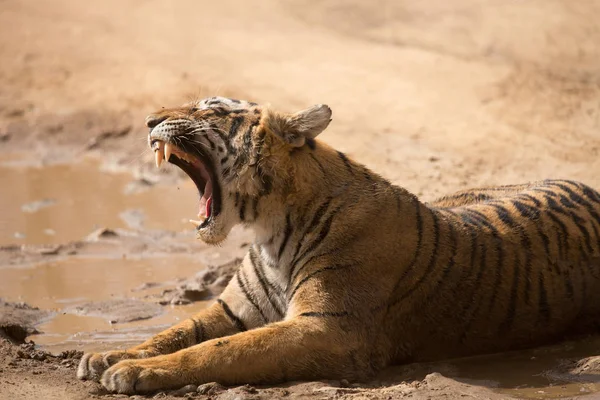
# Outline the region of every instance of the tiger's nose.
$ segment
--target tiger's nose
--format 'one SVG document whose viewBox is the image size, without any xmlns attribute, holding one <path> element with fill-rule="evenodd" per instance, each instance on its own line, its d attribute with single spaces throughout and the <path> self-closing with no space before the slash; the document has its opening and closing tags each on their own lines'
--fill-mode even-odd
<svg viewBox="0 0 600 400">
<path fill-rule="evenodd" d="M 151 129 L 155 127 L 168 118 L 165 116 L 161 116 L 149 115 L 146 119 L 145 123 L 147 127 Z"/>
</svg>

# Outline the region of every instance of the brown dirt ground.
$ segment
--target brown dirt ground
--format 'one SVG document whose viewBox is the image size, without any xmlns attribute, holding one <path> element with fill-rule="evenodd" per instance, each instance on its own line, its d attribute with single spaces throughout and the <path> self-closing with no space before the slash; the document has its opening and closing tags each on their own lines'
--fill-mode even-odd
<svg viewBox="0 0 600 400">
<path fill-rule="evenodd" d="M 216 2 L 139 0 L 97 2 L 5 0 L 0 2 L 0 142 L 3 153 L 18 152 L 43 163 L 71 161 L 83 154 L 99 155 L 109 166 L 137 174 L 154 174 L 145 146 L 144 116 L 154 109 L 216 94 L 267 103 L 290 112 L 315 103 L 327 103 L 333 108 L 334 120 L 322 139 L 426 200 L 467 187 L 566 177 L 600 188 L 600 1 L 532 0 L 523 3 L 500 0 L 411 1 L 305 0 L 247 2 L 226 0 Z M 271 398 L 278 397 L 321 398 L 506 398 L 485 387 L 430 374 L 398 369 L 390 377 L 357 387 L 345 382 L 312 382 L 265 388 L 210 389 L 211 398 Z M 76 381 L 74 370 L 76 353 L 51 356 L 27 345 L 19 346 L 0 340 L 0 399 L 55 399 L 111 398 L 95 384 Z M 95 254 L 118 247 L 119 251 L 136 252 L 142 239 L 128 238 L 109 242 L 74 242 L 48 248 L 11 246 L 0 250 L 0 263 L 26 263 L 50 257 L 60 257 L 80 251 Z M 583 359 L 565 369 L 570 373 L 597 383 L 598 359 Z M 163 252 L 173 252 L 177 235 L 171 233 L 168 240 L 143 239 L 143 246 L 164 246 Z M 158 179 L 171 178 L 163 172 Z"/>
</svg>

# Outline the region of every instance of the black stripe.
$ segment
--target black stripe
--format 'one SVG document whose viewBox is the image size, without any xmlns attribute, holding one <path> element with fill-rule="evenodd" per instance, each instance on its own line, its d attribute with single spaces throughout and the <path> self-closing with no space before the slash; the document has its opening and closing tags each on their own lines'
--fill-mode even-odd
<svg viewBox="0 0 600 400">
<path fill-rule="evenodd" d="M 293 230 L 292 227 L 290 213 L 288 212 L 286 216 L 286 223 L 284 231 L 284 236 L 279 249 L 278 254 L 278 260 L 282 258 L 281 257 L 285 249 Z"/>
<path fill-rule="evenodd" d="M 593 201 L 597 203 L 600 203 L 600 194 L 596 191 L 585 185 L 582 185 L 581 189 L 584 194 L 585 195 Z"/>
<path fill-rule="evenodd" d="M 474 300 L 468 305 L 475 306 L 468 308 L 473 310 L 470 314 L 466 321 L 463 333 L 459 342 L 464 343 L 464 342 L 472 324 L 474 322 L 482 303 L 481 299 L 478 301 L 475 300 L 476 294 L 480 290 L 482 276 L 487 264 L 486 260 L 487 252 L 487 248 L 484 244 L 483 246 L 481 246 L 479 269 L 474 283 L 473 284 L 473 289 L 471 297 Z"/>
<path fill-rule="evenodd" d="M 245 220 L 245 215 L 246 201 L 246 197 L 244 196 L 242 196 L 240 205 L 239 214 L 240 220 L 243 221 Z"/>
<path fill-rule="evenodd" d="M 463 211 L 468 213 L 475 219 L 490 230 L 492 236 L 492 240 L 496 245 L 495 247 L 497 256 L 496 261 L 496 283 L 494 286 L 494 290 L 490 304 L 490 310 L 495 301 L 495 297 L 497 294 L 499 279 L 501 279 L 501 267 L 503 256 L 502 243 L 498 235 L 498 231 L 494 225 L 490 223 L 487 216 L 475 210 L 469 209 L 464 209 Z M 481 249 L 482 251 L 480 268 L 474 284 L 473 298 L 476 292 L 480 291 L 481 287 L 481 282 L 484 270 L 489 270 L 490 265 L 486 260 L 487 252 L 487 248 L 484 244 Z M 478 312 L 483 302 L 479 300 L 476 305 L 465 326 L 465 330 L 461 338 L 462 342 L 465 338 L 472 323 L 474 322 Z"/>
<path fill-rule="evenodd" d="M 239 128 L 245 118 L 242 116 L 237 116 L 232 119 L 232 121 L 229 132 L 229 139 L 231 139 L 236 135 Z"/>
<path fill-rule="evenodd" d="M 310 156 L 317 164 L 323 175 L 327 175 L 326 171 L 324 167 L 320 161 L 311 153 L 309 153 Z"/>
<path fill-rule="evenodd" d="M 525 228 L 520 224 L 514 221 L 509 212 L 505 207 L 498 205 L 494 205 L 495 210 L 502 222 L 514 230 L 518 231 L 521 242 L 522 248 L 525 252 L 525 285 L 524 296 L 525 304 L 529 306 L 530 294 L 530 290 L 532 275 L 532 245 L 531 240 Z M 520 262 L 514 264 L 515 271 L 511 293 L 511 297 L 509 305 L 509 309 L 504 328 L 508 329 L 512 324 L 516 311 L 516 302 L 519 280 Z M 517 258 L 518 250 L 515 253 L 515 258 Z"/>
<path fill-rule="evenodd" d="M 564 273 L 565 279 L 564 278 L 567 294 L 569 298 L 574 299 L 574 288 L 570 274 L 569 270 L 565 269 Z"/>
<path fill-rule="evenodd" d="M 502 240 L 496 235 L 493 236 L 496 246 L 496 257 L 495 272 L 496 280 L 494 281 L 490 303 L 488 307 L 488 313 L 490 313 L 494 307 L 501 281 L 503 276 L 502 272 L 504 264 L 505 257 L 503 245 Z"/>
<path fill-rule="evenodd" d="M 202 137 L 209 143 L 211 150 L 215 150 L 216 146 L 214 142 L 207 136 Z"/>
<path fill-rule="evenodd" d="M 428 265 L 425 271 L 413 286 L 398 299 L 395 303 L 401 302 L 409 296 L 420 287 L 425 280 L 432 272 L 435 266 L 436 266 L 439 249 L 440 233 L 438 217 L 437 218 L 436 213 L 432 213 L 433 233 L 434 237 L 432 250 L 432 254 Z"/>
<path fill-rule="evenodd" d="M 204 338 L 204 329 L 203 325 L 201 321 L 194 318 L 191 318 L 192 321 L 194 325 L 195 345 L 200 343 L 203 342 Z"/>
<path fill-rule="evenodd" d="M 220 161 L 220 164 L 223 165 L 229 160 L 229 156 L 228 155 L 224 156 Z"/>
<path fill-rule="evenodd" d="M 260 189 L 260 195 L 267 195 L 271 193 L 273 185 L 273 180 L 272 176 L 264 172 L 260 165 L 256 165 L 255 167 L 256 169 L 256 173 L 258 176 L 262 185 Z"/>
<path fill-rule="evenodd" d="M 558 205 L 554 199 L 548 197 L 546 198 L 548 206 L 551 210 L 557 213 L 565 216 L 569 218 L 581 233 L 581 236 L 585 243 L 588 252 L 587 254 L 593 253 L 593 249 L 591 245 L 591 239 L 589 231 L 585 227 L 584 225 L 586 221 L 582 218 L 573 212 L 565 210 Z M 586 254 L 584 251 L 582 254 Z"/>
<path fill-rule="evenodd" d="M 275 291 L 275 287 L 267 280 L 263 270 L 262 263 L 258 257 L 252 246 L 249 250 L 250 261 L 253 267 L 256 276 L 264 292 L 272 307 L 281 318 L 284 314 L 279 305 L 272 297 L 272 291 Z"/>
<path fill-rule="evenodd" d="M 314 139 L 310 138 L 306 138 L 305 141 L 306 145 L 312 150 L 315 150 L 316 146 L 316 141 Z"/>
<path fill-rule="evenodd" d="M 228 115 L 229 115 L 229 111 L 222 107 L 211 107 L 210 109 L 214 114 L 215 115 L 219 117 L 224 117 Z"/>
<path fill-rule="evenodd" d="M 229 307 L 226 302 L 219 298 L 217 301 L 223 308 L 226 314 L 234 324 L 236 327 L 240 332 L 247 331 L 247 329 L 243 321 L 235 315 L 233 313 Z"/>
<path fill-rule="evenodd" d="M 540 200 L 530 194 L 524 193 L 520 195 L 520 196 L 525 198 L 533 202 L 536 207 L 540 207 L 542 206 L 542 202 Z"/>
<path fill-rule="evenodd" d="M 558 253 L 558 259 L 562 261 L 565 259 L 565 252 L 567 251 L 568 247 L 567 239 L 568 235 L 567 228 L 563 222 L 551 212 L 544 213 L 552 220 L 552 222 L 560 228 L 560 231 L 556 230 L 557 241 Z"/>
<path fill-rule="evenodd" d="M 588 303 L 587 298 L 588 300 L 587 289 L 587 284 L 588 278 L 585 273 L 586 269 L 581 267 L 581 264 L 579 269 L 580 277 L 579 281 L 581 286 L 579 292 L 581 295 L 581 301 L 579 309 L 579 313 L 581 313 Z M 584 264 L 587 264 L 588 268 L 587 269 L 593 277 L 598 278 L 593 275 L 594 272 L 593 269 L 588 257 L 585 257 Z"/>
<path fill-rule="evenodd" d="M 236 274 L 237 282 L 242 291 L 248 300 L 252 305 L 259 313 L 265 323 L 268 322 L 268 318 L 265 315 L 262 310 L 259 306 L 255 297 L 254 298 L 254 293 L 249 292 L 247 288 L 248 281 L 243 269 L 239 269 Z M 243 273 L 243 278 L 242 276 Z"/>
<path fill-rule="evenodd" d="M 294 271 L 300 260 L 304 259 L 306 255 L 310 254 L 313 251 L 321 244 L 322 244 L 329 232 L 332 224 L 333 219 L 342 207 L 342 204 L 334 210 L 323 224 L 321 229 L 318 235 L 314 239 L 308 246 L 301 256 L 294 262 L 292 268 L 290 272 L 290 282 L 296 279 L 296 277 L 300 272 L 306 265 L 306 262 L 294 275 Z"/>
<path fill-rule="evenodd" d="M 595 241 L 596 243 L 600 239 L 600 235 L 596 226 L 597 223 L 600 223 L 600 215 L 597 213 L 592 204 L 587 201 L 582 197 L 567 186 L 563 184 L 559 183 L 553 183 L 562 189 L 570 196 L 571 200 L 580 205 L 584 207 L 588 214 L 592 217 L 593 221 L 589 221 L 594 231 Z"/>
<path fill-rule="evenodd" d="M 351 314 L 349 312 L 345 311 L 341 311 L 339 312 L 305 312 L 300 314 L 299 316 L 302 317 L 322 317 L 320 318 L 327 317 L 343 317 L 348 316 Z"/>
<path fill-rule="evenodd" d="M 517 200 L 512 200 L 512 203 L 515 208 L 520 214 L 523 217 L 527 219 L 533 223 L 535 227 L 537 232 L 537 236 L 541 239 L 546 257 L 546 262 L 550 263 L 551 256 L 550 251 L 550 240 L 546 233 L 540 225 L 540 210 L 532 207 Z"/>
<path fill-rule="evenodd" d="M 417 198 L 413 197 L 413 202 L 416 207 L 416 211 L 415 215 L 416 221 L 417 243 L 413 252 L 414 255 L 411 261 L 408 265 L 403 271 L 401 275 L 394 286 L 391 293 L 395 293 L 404 281 L 406 277 L 415 267 L 416 263 L 420 256 L 423 238 L 423 223 L 421 213 L 421 204 Z M 388 312 L 391 307 L 395 306 L 399 300 L 391 301 L 388 307 Z"/>
<path fill-rule="evenodd" d="M 538 317 L 538 324 L 543 317 L 545 323 L 548 323 L 550 321 L 551 313 L 550 307 L 548 302 L 547 293 L 545 285 L 545 281 L 544 276 L 542 271 L 539 271 L 538 276 L 539 291 L 538 308 L 539 312 Z"/>
<path fill-rule="evenodd" d="M 230 177 L 231 170 L 232 169 L 228 166 L 223 169 L 222 173 L 225 179 Z M 228 181 L 230 180 L 229 178 Z"/>
<path fill-rule="evenodd" d="M 299 288 L 315 276 L 319 274 L 327 271 L 338 270 L 352 266 L 354 264 L 345 264 L 339 265 L 328 266 L 315 271 L 309 274 L 301 280 L 294 288 L 291 293 L 288 297 L 290 303 L 291 302 Z"/>
<path fill-rule="evenodd" d="M 439 294 L 439 291 L 443 284 L 447 282 L 449 273 L 451 272 L 454 267 L 455 263 L 455 257 L 457 256 L 458 244 L 458 239 L 455 228 L 453 226 L 451 222 L 448 225 L 449 230 L 448 235 L 452 244 L 451 245 L 451 250 L 447 264 L 446 262 L 442 263 L 442 273 L 440 277 L 438 277 L 434 287 L 430 292 L 427 297 L 424 303 L 427 304 L 431 299 L 433 297 Z"/>
<path fill-rule="evenodd" d="M 496 227 L 491 223 L 486 215 L 482 213 L 472 209 L 468 208 L 461 208 L 460 211 L 460 216 L 466 220 L 466 222 L 470 223 L 475 226 L 484 227 L 496 234 L 498 233 Z"/>
<path fill-rule="evenodd" d="M 233 167 L 234 171 L 240 171 L 242 164 L 246 163 L 248 160 L 248 155 L 243 151 L 235 151 L 233 154 L 234 160 Z"/>
<path fill-rule="evenodd" d="M 317 224 L 324 215 L 328 208 L 333 198 L 328 198 L 325 202 L 321 204 L 313 216 L 312 220 L 306 227 L 303 233 L 299 237 L 301 238 L 298 241 L 292 260 L 295 260 L 301 248 L 303 241 L 307 234 L 311 232 L 315 228 Z"/>
<path fill-rule="evenodd" d="M 234 152 L 234 149 L 232 148 L 228 138 L 227 137 L 219 128 L 215 127 L 211 127 L 212 131 L 213 132 L 218 135 L 222 142 L 229 152 Z"/>
<path fill-rule="evenodd" d="M 500 324 L 499 329 L 499 334 L 505 334 L 509 331 L 512 326 L 516 312 L 517 304 L 517 300 L 520 276 L 519 271 L 519 265 L 515 263 L 513 266 L 513 271 L 514 271 L 512 284 L 511 289 L 509 302 L 507 306 L 507 313 L 504 321 Z M 525 280 L 528 286 L 531 278 L 529 275 L 526 275 Z M 526 291 L 527 300 L 525 301 L 527 305 L 529 301 L 529 293 L 530 292 Z M 515 252 L 515 260 L 518 259 L 518 254 L 519 253 Z"/>
<path fill-rule="evenodd" d="M 354 172 L 351 164 L 349 160 L 345 154 L 339 151 L 337 151 L 337 154 L 344 164 L 347 170 L 352 174 L 354 174 Z"/>
<path fill-rule="evenodd" d="M 244 134 L 243 144 L 244 142 L 244 148 L 247 153 L 250 153 L 252 148 L 252 133 L 255 127 L 260 123 L 257 119 L 256 121 L 252 122 Z"/>
</svg>

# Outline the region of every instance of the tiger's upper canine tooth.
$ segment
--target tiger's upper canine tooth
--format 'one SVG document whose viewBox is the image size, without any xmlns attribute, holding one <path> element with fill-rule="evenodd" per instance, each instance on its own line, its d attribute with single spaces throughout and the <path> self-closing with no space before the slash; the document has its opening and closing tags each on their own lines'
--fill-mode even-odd
<svg viewBox="0 0 600 400">
<path fill-rule="evenodd" d="M 165 161 L 167 161 L 168 162 L 171 155 L 173 149 L 173 145 L 170 143 L 166 142 L 164 145 L 164 151 Z"/>
<path fill-rule="evenodd" d="M 155 161 L 157 168 L 160 168 L 160 166 L 163 160 L 163 153 L 160 148 L 156 151 L 155 152 Z"/>
<path fill-rule="evenodd" d="M 189 222 L 193 224 L 197 227 L 198 227 L 204 222 L 202 221 L 194 220 L 190 219 Z"/>
</svg>

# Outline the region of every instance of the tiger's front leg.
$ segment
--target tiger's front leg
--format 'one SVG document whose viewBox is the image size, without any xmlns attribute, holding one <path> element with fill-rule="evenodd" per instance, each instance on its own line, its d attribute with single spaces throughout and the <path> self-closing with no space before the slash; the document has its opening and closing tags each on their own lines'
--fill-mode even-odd
<svg viewBox="0 0 600 400">
<path fill-rule="evenodd" d="M 339 316 L 332 316 L 325 313 L 308 313 L 290 320 L 271 324 L 264 327 L 236 334 L 226 338 L 210 340 L 172 354 L 159 356 L 142 360 L 125 360 L 113 366 L 103 374 L 101 382 L 109 391 L 129 394 L 167 389 L 174 389 L 190 384 L 198 384 L 215 381 L 227 385 L 247 383 L 267 383 L 315 378 L 355 378 L 358 369 L 368 368 L 353 345 L 353 337 L 339 327 Z M 357 363 L 361 364 L 362 368 L 357 368 Z"/>
<path fill-rule="evenodd" d="M 130 349 L 122 351 L 110 351 L 102 353 L 88 353 L 84 355 L 80 362 L 77 372 L 77 378 L 82 379 L 99 380 L 103 372 L 111 366 L 122 360 L 129 359 L 141 359 L 174 352 L 212 338 L 216 338 L 228 335 L 239 331 L 234 322 L 227 315 L 224 303 L 216 303 L 191 318 L 160 333 L 141 344 Z"/>
<path fill-rule="evenodd" d="M 85 354 L 80 362 L 77 373 L 78 378 L 83 379 L 99 380 L 105 370 L 122 360 L 133 359 L 143 359 L 172 353 L 211 339 L 223 337 L 263 325 L 269 322 L 280 320 L 284 313 L 282 303 L 278 296 L 279 289 L 271 285 L 265 285 L 259 284 L 264 278 L 261 265 L 254 264 L 251 259 L 253 253 L 249 253 L 244 260 L 240 268 L 228 285 L 216 303 L 192 317 L 156 335 L 140 345 L 124 351 L 111 351 L 103 353 L 91 353 Z M 265 289 L 257 292 L 250 289 L 252 287 Z"/>
</svg>

